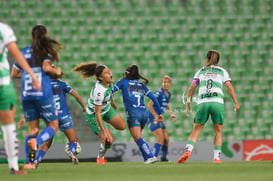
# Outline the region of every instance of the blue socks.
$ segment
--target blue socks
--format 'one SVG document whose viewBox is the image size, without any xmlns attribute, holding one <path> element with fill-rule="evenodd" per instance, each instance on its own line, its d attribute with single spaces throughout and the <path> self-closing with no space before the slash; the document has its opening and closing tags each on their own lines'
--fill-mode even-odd
<svg viewBox="0 0 273 181">
<path fill-rule="evenodd" d="M 70 143 L 69 144 L 69 150 L 73 153 L 75 154 L 77 145 L 77 142 L 72 142 Z"/>
<path fill-rule="evenodd" d="M 139 138 L 136 142 L 136 143 L 138 146 L 143 156 L 144 160 L 144 161 L 148 159 L 149 158 L 150 158 L 154 157 L 153 153 L 150 151 L 150 147 L 149 146 L 145 141 L 143 138 Z"/>
<path fill-rule="evenodd" d="M 166 160 L 167 158 L 168 150 L 168 146 L 163 145 L 162 148 L 162 153 L 161 160 Z"/>
<path fill-rule="evenodd" d="M 46 141 L 50 139 L 54 136 L 55 133 L 53 128 L 49 126 L 45 128 L 44 128 L 37 137 L 37 145 L 40 145 Z"/>
<path fill-rule="evenodd" d="M 37 162 L 40 163 L 45 155 L 47 153 L 45 151 L 41 150 L 39 150 L 36 157 Z"/>
<path fill-rule="evenodd" d="M 161 150 L 162 146 L 162 145 L 158 143 L 155 143 L 153 149 L 153 153 L 156 158 Z"/>
</svg>

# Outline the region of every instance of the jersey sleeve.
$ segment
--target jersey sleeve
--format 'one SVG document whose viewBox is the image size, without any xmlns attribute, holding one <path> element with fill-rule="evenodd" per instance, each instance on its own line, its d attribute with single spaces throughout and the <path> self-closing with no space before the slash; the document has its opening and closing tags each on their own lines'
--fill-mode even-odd
<svg viewBox="0 0 273 181">
<path fill-rule="evenodd" d="M 223 74 L 224 72 L 223 77 L 223 83 L 228 82 L 226 81 L 231 81 L 231 79 L 229 74 L 224 68 L 223 70 Z"/>
<path fill-rule="evenodd" d="M 12 42 L 16 42 L 16 37 L 13 30 L 12 30 L 10 26 L 6 25 L 4 27 L 3 36 L 3 40 L 5 45 L 6 45 Z"/>
<path fill-rule="evenodd" d="M 113 84 L 112 92 L 114 93 L 121 89 L 122 89 L 123 83 L 123 79 L 119 80 L 114 86 Z"/>
<path fill-rule="evenodd" d="M 68 85 L 69 84 L 63 81 L 62 82 L 62 86 L 65 93 L 70 93 L 72 90 L 72 88 Z"/>
</svg>

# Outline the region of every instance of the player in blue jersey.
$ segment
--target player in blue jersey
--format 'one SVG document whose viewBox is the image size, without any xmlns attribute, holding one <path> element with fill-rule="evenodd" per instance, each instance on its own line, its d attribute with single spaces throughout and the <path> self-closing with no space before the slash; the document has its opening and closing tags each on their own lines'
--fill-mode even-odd
<svg viewBox="0 0 273 181">
<path fill-rule="evenodd" d="M 21 91 L 21 96 L 25 120 L 28 122 L 28 135 L 25 141 L 25 153 L 29 152 L 30 160 L 34 162 L 36 152 L 39 145 L 52 138 L 58 129 L 58 121 L 57 112 L 55 108 L 55 104 L 53 98 L 50 76 L 48 75 L 61 75 L 61 68 L 53 66 L 53 62 L 59 61 L 58 53 L 62 50 L 61 44 L 57 41 L 53 39 L 47 34 L 47 30 L 45 26 L 41 25 L 37 25 L 32 28 L 31 36 L 32 40 L 31 45 L 23 49 L 22 53 L 30 66 L 36 75 L 42 83 L 42 90 L 40 91 L 35 90 L 32 88 L 32 84 L 30 76 L 17 64 L 13 64 L 12 75 L 14 77 L 21 73 L 22 86 Z M 42 117 L 46 123 L 47 126 L 39 132 L 39 118 Z"/>
<path fill-rule="evenodd" d="M 69 112 L 68 107 L 66 100 L 66 94 L 69 94 L 73 96 L 81 106 L 84 113 L 85 111 L 85 106 L 81 98 L 76 91 L 71 88 L 67 83 L 61 80 L 62 76 L 51 75 L 51 82 L 56 109 L 58 110 L 58 114 L 59 126 L 60 130 L 63 131 L 67 138 L 69 142 L 68 148 L 64 150 L 71 159 L 74 164 L 78 164 L 79 162 L 78 158 L 75 156 L 78 154 L 76 151 L 80 146 L 77 140 L 76 132 L 75 131 L 73 121 L 71 117 Z M 49 140 L 41 146 L 37 154 L 36 159 L 34 164 L 29 161 L 26 161 L 29 163 L 24 167 L 27 169 L 31 169 L 36 167 L 36 165 L 40 163 L 51 145 L 53 139 L 52 139 L 50 140 Z M 20 127 L 24 125 L 24 119 L 20 119 L 22 120 L 18 123 L 18 127 Z M 28 159 L 28 153 L 26 153 L 26 160 L 29 160 Z"/>
<path fill-rule="evenodd" d="M 156 158 L 159 154 L 161 150 L 162 151 L 162 155 L 161 156 L 160 161 L 168 161 L 167 157 L 168 151 L 169 136 L 165 125 L 164 122 L 159 122 L 155 120 L 154 119 L 155 106 L 153 102 L 149 100 L 148 107 L 150 111 L 149 114 L 149 120 L 147 124 L 149 128 L 155 137 L 156 137 L 157 141 L 154 145 L 153 149 L 153 153 Z M 171 110 L 169 103 L 171 98 L 171 94 L 169 91 L 170 88 L 172 83 L 171 77 L 167 76 L 163 76 L 162 81 L 162 87 L 154 93 L 154 94 L 158 101 L 160 105 L 161 110 L 164 114 L 165 111 L 170 115 L 174 122 L 176 122 L 176 117 L 174 113 Z"/>
<path fill-rule="evenodd" d="M 120 114 L 117 114 L 116 109 L 115 111 L 116 106 L 113 107 L 112 92 L 112 84 L 113 80 L 112 73 L 110 69 L 104 65 L 99 65 L 95 62 L 91 62 L 89 63 L 83 63 L 76 66 L 72 71 L 80 72 L 83 78 L 87 78 L 91 77 L 95 75 L 97 80 L 94 87 L 91 90 L 86 111 L 86 120 L 89 126 L 94 133 L 101 139 L 101 143 L 99 148 L 99 152 L 96 160 L 98 164 L 104 164 L 108 161 L 104 157 L 107 150 L 113 144 L 114 138 L 110 132 L 106 123 L 110 124 L 112 126 L 116 129 L 120 130 L 124 130 L 126 127 L 126 125 Z"/>
<path fill-rule="evenodd" d="M 142 137 L 142 130 L 147 122 L 149 118 L 148 110 L 146 108 L 144 102 L 144 96 L 149 97 L 154 103 L 156 107 L 156 110 L 153 115 L 156 119 L 156 121 L 162 121 L 163 117 L 162 116 L 162 111 L 160 110 L 160 106 L 156 98 L 150 90 L 146 86 L 148 80 L 144 77 L 139 74 L 138 68 L 135 64 L 126 69 L 124 76 L 124 78 L 120 80 L 115 84 L 113 88 L 113 93 L 121 89 L 122 93 L 123 101 L 127 116 L 127 123 L 131 134 L 134 140 L 138 146 L 143 156 L 145 165 L 146 164 L 157 162 L 157 158 L 154 156 L 147 143 Z M 140 82 L 139 79 L 142 79 L 146 82 L 142 83 Z"/>
<path fill-rule="evenodd" d="M 0 120 L 1 126 L 3 133 L 3 137 L 5 149 L 7 156 L 8 164 L 11 174 L 15 174 L 20 175 L 26 174 L 26 172 L 20 169 L 18 163 L 18 142 L 16 132 L 16 128 L 14 118 L 15 110 L 15 94 L 12 82 L 10 78 L 10 67 L 7 56 L 8 51 L 12 57 L 28 74 L 32 83 L 33 87 L 37 90 L 41 90 L 40 82 L 35 75 L 28 64 L 18 48 L 16 41 L 16 37 L 12 29 L 6 24 L 0 22 Z"/>
</svg>

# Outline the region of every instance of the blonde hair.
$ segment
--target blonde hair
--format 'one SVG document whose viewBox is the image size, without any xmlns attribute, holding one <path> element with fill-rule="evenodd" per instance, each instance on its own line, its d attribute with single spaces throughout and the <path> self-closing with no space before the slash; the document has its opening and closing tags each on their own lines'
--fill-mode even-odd
<svg viewBox="0 0 273 181">
<path fill-rule="evenodd" d="M 220 53 L 216 50 L 209 50 L 207 53 L 207 62 L 206 66 L 215 65 L 217 65 L 219 63 L 220 57 Z"/>
<path fill-rule="evenodd" d="M 168 79 L 171 83 L 172 82 L 172 78 L 170 76 L 166 75 L 165 74 L 162 78 L 162 82 L 164 79 Z"/>
</svg>

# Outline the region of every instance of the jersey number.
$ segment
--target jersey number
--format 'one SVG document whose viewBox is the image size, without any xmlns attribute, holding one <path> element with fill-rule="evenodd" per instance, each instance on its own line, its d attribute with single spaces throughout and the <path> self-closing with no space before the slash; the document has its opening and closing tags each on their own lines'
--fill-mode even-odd
<svg viewBox="0 0 273 181">
<path fill-rule="evenodd" d="M 25 77 L 24 86 L 24 90 L 27 91 L 32 89 L 32 80 L 29 74 L 26 74 Z M 42 78 L 41 74 L 42 73 L 35 73 L 36 76 L 41 83 L 41 76 Z"/>
</svg>

